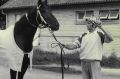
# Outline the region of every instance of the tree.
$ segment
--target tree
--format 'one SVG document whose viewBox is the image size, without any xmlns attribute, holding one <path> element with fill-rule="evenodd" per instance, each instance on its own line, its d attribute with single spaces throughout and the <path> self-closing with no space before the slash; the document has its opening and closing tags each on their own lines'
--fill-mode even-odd
<svg viewBox="0 0 120 79">
<path fill-rule="evenodd" d="M 0 6 L 7 2 L 9 0 L 0 0 Z"/>
</svg>

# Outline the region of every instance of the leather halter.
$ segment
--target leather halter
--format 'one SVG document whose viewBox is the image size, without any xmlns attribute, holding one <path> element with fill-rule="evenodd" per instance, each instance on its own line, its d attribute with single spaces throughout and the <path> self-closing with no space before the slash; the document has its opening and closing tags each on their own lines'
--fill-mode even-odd
<svg viewBox="0 0 120 79">
<path fill-rule="evenodd" d="M 37 12 L 36 21 L 38 26 L 34 25 L 36 24 L 31 23 L 28 17 L 28 14 L 26 14 L 27 21 L 34 27 L 45 28 L 51 26 L 47 24 L 47 23 L 41 14 L 40 10 L 39 10 L 41 6 L 40 4 L 38 7 L 37 5 Z M 41 19 L 41 22 L 38 21 L 38 15 Z"/>
</svg>

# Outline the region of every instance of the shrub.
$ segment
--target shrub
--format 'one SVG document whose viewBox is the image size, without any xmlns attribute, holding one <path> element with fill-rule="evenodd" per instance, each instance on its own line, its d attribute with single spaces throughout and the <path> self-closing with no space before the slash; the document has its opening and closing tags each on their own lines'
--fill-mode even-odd
<svg viewBox="0 0 120 79">
<path fill-rule="evenodd" d="M 120 58 L 115 55 L 115 53 L 112 53 L 111 56 L 107 57 L 103 56 L 103 61 L 102 59 L 101 65 L 105 67 L 109 67 L 120 68 Z"/>
<path fill-rule="evenodd" d="M 60 61 L 58 61 L 60 57 L 59 56 L 57 53 L 54 53 L 46 51 L 36 49 L 35 51 L 34 49 L 33 62 L 34 65 L 43 64 L 49 64 L 54 62 L 58 63 Z"/>
<path fill-rule="evenodd" d="M 61 54 L 60 54 L 56 52 L 46 51 L 39 49 L 34 49 L 33 62 L 34 65 L 47 64 L 54 64 L 52 63 L 57 64 L 61 64 Z M 64 63 L 69 65 L 72 64 L 80 64 L 80 61 L 78 53 L 77 52 L 73 54 L 65 54 L 63 55 Z"/>
<path fill-rule="evenodd" d="M 61 64 L 61 57 L 60 53 L 49 51 L 45 51 L 38 48 L 35 48 L 34 51 L 33 59 L 33 63 L 34 65 L 47 64 Z M 112 53 L 111 56 L 107 57 L 103 56 L 103 58 L 101 62 L 101 66 L 105 67 L 109 67 L 120 68 L 120 58 L 115 55 L 115 53 Z M 69 66 L 70 65 L 80 65 L 79 53 L 77 52 L 75 52 L 70 54 L 66 54 L 62 55 L 64 56 L 63 60 L 64 58 L 64 63 Z"/>
</svg>

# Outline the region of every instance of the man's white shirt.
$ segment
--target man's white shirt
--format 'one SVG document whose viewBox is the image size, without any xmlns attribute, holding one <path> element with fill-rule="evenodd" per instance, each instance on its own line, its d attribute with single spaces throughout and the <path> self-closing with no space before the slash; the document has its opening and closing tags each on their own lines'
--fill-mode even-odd
<svg viewBox="0 0 120 79">
<path fill-rule="evenodd" d="M 78 47 L 80 47 L 80 59 L 84 59 L 95 60 L 102 60 L 103 46 L 101 42 L 101 39 L 98 33 L 97 34 L 97 30 L 93 32 L 92 33 L 88 32 L 87 33 L 85 36 L 84 35 L 81 42 L 81 44 L 79 40 L 76 40 L 73 44 L 77 46 Z"/>
</svg>

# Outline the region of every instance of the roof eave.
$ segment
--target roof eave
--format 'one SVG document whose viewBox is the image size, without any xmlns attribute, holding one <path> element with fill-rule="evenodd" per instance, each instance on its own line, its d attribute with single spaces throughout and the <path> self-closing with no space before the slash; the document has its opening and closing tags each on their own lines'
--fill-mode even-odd
<svg viewBox="0 0 120 79">
<path fill-rule="evenodd" d="M 11 7 L 7 8 L 9 7 L 4 8 L 0 8 L 0 10 L 5 10 L 8 9 L 6 10 L 15 9 L 21 9 L 34 7 L 36 6 L 21 6 L 19 7 Z"/>
<path fill-rule="evenodd" d="M 55 4 L 50 4 L 50 6 L 58 6 L 67 5 L 65 6 L 70 5 L 77 5 L 81 4 L 79 5 L 83 4 L 87 4 L 100 3 L 111 3 L 111 1 L 107 2 L 109 1 L 104 2 L 106 1 L 98 1 L 96 2 L 80 2 L 68 3 L 63 3 L 59 4 L 55 3 L 57 4 L 53 3 Z M 120 1 L 113 1 L 116 2 L 120 2 Z"/>
<path fill-rule="evenodd" d="M 74 5 L 78 5 L 81 4 L 79 5 L 83 4 L 81 5 L 86 4 L 101 3 L 108 3 L 108 1 L 105 1 L 107 2 L 103 1 L 91 2 L 87 1 L 89 2 L 80 2 L 68 3 L 54 3 L 48 4 L 52 7 L 59 6 L 65 6 Z M 34 7 L 36 5 L 31 5 L 29 6 L 23 6 L 11 7 L 0 7 L 0 10 L 3 10 L 8 9 L 6 10 L 10 9 L 14 9 L 27 8 Z M 120 1 L 113 1 L 115 2 L 120 2 Z M 109 1 L 109 2 L 113 2 L 111 1 Z"/>
</svg>

